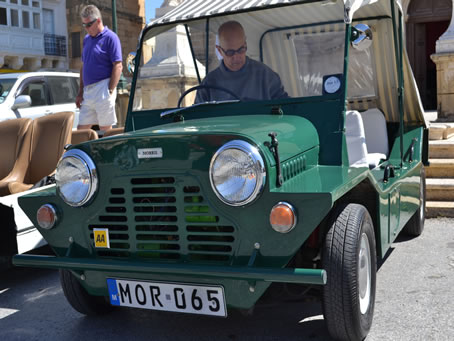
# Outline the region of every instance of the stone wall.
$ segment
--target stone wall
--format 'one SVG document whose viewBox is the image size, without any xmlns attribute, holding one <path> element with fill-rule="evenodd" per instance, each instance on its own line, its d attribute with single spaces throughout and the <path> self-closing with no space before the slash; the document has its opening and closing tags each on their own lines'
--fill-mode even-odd
<svg viewBox="0 0 454 341">
<path fill-rule="evenodd" d="M 117 18 L 117 33 L 120 39 L 122 46 L 123 62 L 125 62 L 127 56 L 131 51 L 135 51 L 137 47 L 138 39 L 140 33 L 145 24 L 145 0 L 128 1 L 126 0 L 116 0 Z M 86 33 L 85 29 L 81 26 L 80 11 L 86 4 L 93 4 L 100 9 L 103 19 L 103 23 L 111 29 L 113 29 L 112 24 L 112 0 L 95 0 L 91 1 L 67 0 L 66 3 L 67 9 L 66 9 L 68 25 L 68 52 L 70 69 L 80 70 L 81 61 L 80 57 L 73 58 L 73 44 L 72 33 L 80 33 L 79 40 L 79 46 L 81 52 L 82 50 L 82 44 Z M 123 63 L 125 73 L 127 73 L 125 64 Z"/>
</svg>

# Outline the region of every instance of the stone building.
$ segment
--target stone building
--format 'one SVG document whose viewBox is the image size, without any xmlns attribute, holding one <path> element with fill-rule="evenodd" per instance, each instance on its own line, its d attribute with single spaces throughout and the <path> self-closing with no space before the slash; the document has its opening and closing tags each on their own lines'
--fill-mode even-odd
<svg viewBox="0 0 454 341">
<path fill-rule="evenodd" d="M 0 0 L 0 72 L 13 72 L 17 70 L 26 71 L 33 71 L 44 68 L 53 69 L 68 69 L 67 48 L 67 23 L 65 13 L 65 0 Z"/>
<path fill-rule="evenodd" d="M 113 30 L 112 21 L 112 0 L 66 0 L 66 8 L 68 27 L 68 45 L 69 67 L 76 70 L 80 69 L 81 61 L 82 43 L 86 34 L 85 29 L 81 26 L 80 11 L 85 5 L 92 4 L 96 5 L 100 10 L 102 15 L 104 24 Z M 116 0 L 117 26 L 117 33 L 120 39 L 122 45 L 123 61 L 125 61 L 129 52 L 136 51 L 139 35 L 145 24 L 145 0 L 130 1 L 124 0 Z M 123 64 L 125 72 L 126 67 Z"/>
<path fill-rule="evenodd" d="M 454 113 L 454 92 L 451 85 L 446 81 L 454 76 L 452 69 L 454 64 L 454 37 L 452 31 L 454 25 L 451 21 L 453 4 L 453 0 L 402 0 L 402 6 L 405 17 L 407 48 L 409 59 L 416 79 L 423 104 L 426 110 L 438 110 L 439 118 L 446 119 Z"/>
</svg>

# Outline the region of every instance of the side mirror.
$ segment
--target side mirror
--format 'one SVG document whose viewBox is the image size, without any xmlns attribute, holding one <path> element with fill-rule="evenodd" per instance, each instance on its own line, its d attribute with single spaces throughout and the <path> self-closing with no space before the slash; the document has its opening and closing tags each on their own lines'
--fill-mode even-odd
<svg viewBox="0 0 454 341">
<path fill-rule="evenodd" d="M 23 108 L 30 107 L 32 103 L 31 98 L 29 95 L 21 95 L 16 98 L 12 107 L 12 109 L 19 109 Z"/>
<path fill-rule="evenodd" d="M 363 51 L 369 48 L 372 44 L 372 31 L 370 27 L 368 25 L 364 24 L 359 24 L 353 27 L 352 26 L 352 30 L 351 41 L 352 47 L 360 51 Z"/>
<path fill-rule="evenodd" d="M 136 54 L 135 52 L 130 52 L 127 57 L 126 61 L 128 72 L 132 74 L 133 73 L 134 73 L 135 66 L 135 62 Z"/>
</svg>

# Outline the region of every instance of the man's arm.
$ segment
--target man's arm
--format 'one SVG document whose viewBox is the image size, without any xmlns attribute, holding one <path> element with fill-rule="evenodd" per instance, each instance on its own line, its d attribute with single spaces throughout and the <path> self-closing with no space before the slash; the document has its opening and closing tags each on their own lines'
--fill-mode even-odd
<svg viewBox="0 0 454 341">
<path fill-rule="evenodd" d="M 280 78 L 278 74 L 274 72 L 274 76 L 270 85 L 271 98 L 274 99 L 288 98 L 289 96 L 287 92 L 285 90 L 283 86 Z"/>
<path fill-rule="evenodd" d="M 79 109 L 83 100 L 83 90 L 84 86 L 83 79 L 83 64 L 80 69 L 79 85 L 79 89 L 78 93 L 76 97 L 76 107 Z"/>
<path fill-rule="evenodd" d="M 111 94 L 118 84 L 122 71 L 123 66 L 121 61 L 116 61 L 118 62 L 113 62 L 113 67 L 112 72 L 109 83 L 109 92 L 111 92 Z"/>
</svg>

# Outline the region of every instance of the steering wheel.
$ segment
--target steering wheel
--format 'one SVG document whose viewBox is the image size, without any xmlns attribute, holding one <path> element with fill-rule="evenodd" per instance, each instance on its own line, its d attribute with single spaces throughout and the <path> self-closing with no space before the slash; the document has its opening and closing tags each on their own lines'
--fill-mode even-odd
<svg viewBox="0 0 454 341">
<path fill-rule="evenodd" d="M 199 85 L 192 87 L 185 91 L 180 97 L 178 101 L 177 108 L 179 108 L 181 107 L 181 103 L 185 96 L 189 93 L 196 90 L 201 89 L 213 89 L 223 91 L 229 94 L 235 98 L 236 100 L 240 100 L 240 99 L 236 94 L 229 90 L 223 87 L 208 85 Z"/>
</svg>

